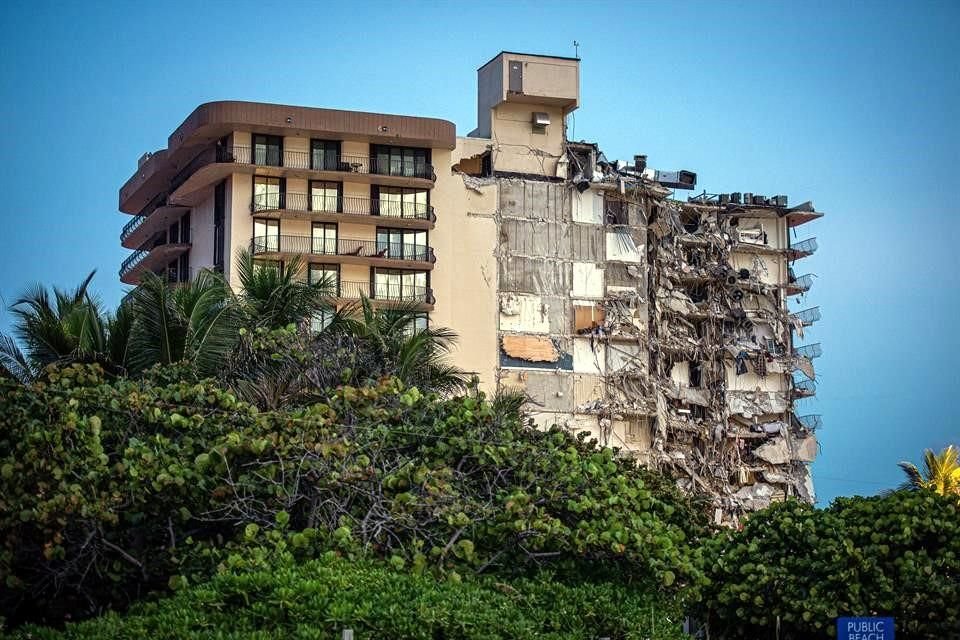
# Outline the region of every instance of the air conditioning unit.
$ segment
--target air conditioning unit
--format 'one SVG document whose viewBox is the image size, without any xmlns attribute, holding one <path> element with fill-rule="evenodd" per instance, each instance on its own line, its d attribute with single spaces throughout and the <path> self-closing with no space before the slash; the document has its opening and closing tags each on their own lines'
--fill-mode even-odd
<svg viewBox="0 0 960 640">
<path fill-rule="evenodd" d="M 543 129 L 550 124 L 550 118 L 548 113 L 544 112 L 532 112 L 532 123 L 535 128 Z"/>
<path fill-rule="evenodd" d="M 692 190 L 696 185 L 697 174 L 693 172 L 681 170 L 679 171 L 656 171 L 655 176 L 655 180 L 664 186 L 676 189 L 685 189 Z"/>
</svg>

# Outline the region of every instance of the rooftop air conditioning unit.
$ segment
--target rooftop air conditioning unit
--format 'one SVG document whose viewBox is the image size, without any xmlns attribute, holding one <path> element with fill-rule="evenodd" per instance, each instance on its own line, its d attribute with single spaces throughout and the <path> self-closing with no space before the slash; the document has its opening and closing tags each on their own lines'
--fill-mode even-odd
<svg viewBox="0 0 960 640">
<path fill-rule="evenodd" d="M 696 173 L 683 170 L 678 171 L 656 171 L 655 180 L 664 186 L 676 189 L 684 189 L 691 190 L 695 188 L 696 184 Z"/>
</svg>

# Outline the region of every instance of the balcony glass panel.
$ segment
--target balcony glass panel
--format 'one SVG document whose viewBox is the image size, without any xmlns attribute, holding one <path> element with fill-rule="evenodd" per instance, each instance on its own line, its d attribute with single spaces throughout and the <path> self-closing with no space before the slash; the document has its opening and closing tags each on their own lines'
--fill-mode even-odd
<svg viewBox="0 0 960 640">
<path fill-rule="evenodd" d="M 312 228 L 312 244 L 311 249 L 312 253 L 318 254 L 333 255 L 337 253 L 337 225 L 332 223 L 313 223 Z"/>
<path fill-rule="evenodd" d="M 257 134 L 253 136 L 253 160 L 254 164 L 269 166 L 282 166 L 282 138 L 278 136 L 272 136 Z"/>
</svg>

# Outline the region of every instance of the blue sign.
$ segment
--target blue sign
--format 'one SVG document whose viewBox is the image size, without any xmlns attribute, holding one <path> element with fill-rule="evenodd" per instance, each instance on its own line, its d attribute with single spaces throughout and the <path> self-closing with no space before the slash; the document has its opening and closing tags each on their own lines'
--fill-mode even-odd
<svg viewBox="0 0 960 640">
<path fill-rule="evenodd" d="M 837 640 L 894 640 L 895 636 L 894 619 L 889 617 L 843 617 L 837 619 Z"/>
</svg>

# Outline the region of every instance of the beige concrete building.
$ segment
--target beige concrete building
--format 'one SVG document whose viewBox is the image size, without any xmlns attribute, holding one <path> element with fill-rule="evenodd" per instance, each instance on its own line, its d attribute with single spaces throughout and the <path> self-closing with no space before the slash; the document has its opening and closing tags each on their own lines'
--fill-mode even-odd
<svg viewBox="0 0 960 640">
<path fill-rule="evenodd" d="M 674 190 L 694 187 L 693 172 L 654 172 L 641 154 L 624 163 L 606 158 L 597 144 L 567 140 L 566 118 L 579 104 L 579 59 L 502 52 L 478 70 L 478 125 L 467 137 L 457 137 L 453 123 L 435 119 L 237 102 L 201 104 L 172 134 L 165 149 L 146 155 L 120 192 L 120 210 L 135 215 L 120 234 L 123 246 L 136 250 L 121 266 L 121 280 L 134 285 L 148 269 L 179 283 L 201 268 L 218 269 L 236 285 L 236 250 L 247 247 L 262 261 L 284 261 L 297 254 L 306 260 L 305 278 L 332 278 L 340 303 L 366 296 L 378 304 L 415 300 L 431 323 L 456 329 L 460 336 L 455 364 L 477 373 L 485 390 L 518 389 L 528 394 L 534 422 L 588 431 L 604 444 L 674 475 L 683 488 L 711 496 L 718 521 L 734 522 L 740 514 L 789 495 L 814 500 L 808 465 L 816 456 L 819 416 L 800 415 L 796 403 L 815 392 L 813 361 L 820 345 L 796 345 L 819 315 L 817 307 L 791 313 L 787 300 L 807 294 L 812 277 L 795 275 L 794 264 L 817 249 L 815 239 L 793 243 L 790 231 L 821 216 L 810 203 L 788 208 L 786 197 L 739 193 L 677 198 Z"/>
</svg>

